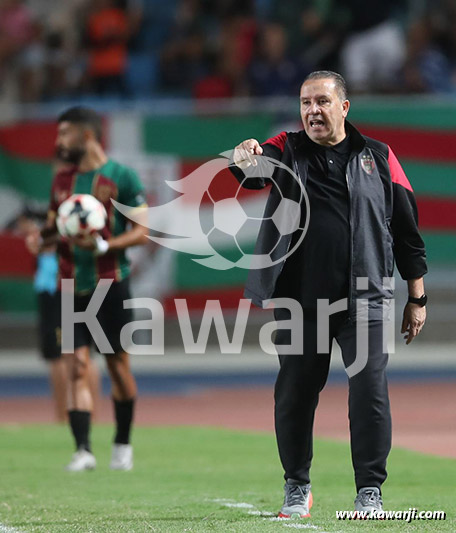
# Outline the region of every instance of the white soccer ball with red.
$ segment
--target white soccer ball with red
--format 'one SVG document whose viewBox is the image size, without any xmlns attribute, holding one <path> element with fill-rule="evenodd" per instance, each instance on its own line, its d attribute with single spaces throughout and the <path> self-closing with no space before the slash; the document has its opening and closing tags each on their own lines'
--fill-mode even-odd
<svg viewBox="0 0 456 533">
<path fill-rule="evenodd" d="M 87 194 L 74 194 L 62 203 L 59 207 L 56 222 L 59 233 L 65 237 L 82 236 L 94 233 L 104 228 L 106 224 L 107 214 L 103 205 L 98 199 L 91 195 Z"/>
</svg>

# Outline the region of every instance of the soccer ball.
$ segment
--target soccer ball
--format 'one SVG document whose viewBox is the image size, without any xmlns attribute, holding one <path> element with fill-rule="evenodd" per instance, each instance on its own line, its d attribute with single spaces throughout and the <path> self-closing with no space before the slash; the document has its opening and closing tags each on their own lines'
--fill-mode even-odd
<svg viewBox="0 0 456 533">
<path fill-rule="evenodd" d="M 62 203 L 59 207 L 56 221 L 58 232 L 65 237 L 82 236 L 94 233 L 104 228 L 106 224 L 107 214 L 103 205 L 98 199 L 91 195 L 87 194 L 74 194 Z"/>
<path fill-rule="evenodd" d="M 301 197 L 298 202 L 284 197 L 275 180 L 271 178 L 271 186 L 276 188 L 281 198 L 272 215 L 268 217 L 264 216 L 265 195 L 252 197 L 243 195 L 241 185 L 231 198 L 216 199 L 208 192 L 210 215 L 204 219 L 200 218 L 202 228 L 223 269 L 232 266 L 243 268 L 262 268 L 271 266 L 284 259 L 288 251 L 283 241 L 289 242 L 290 235 L 300 232 L 295 241 L 300 241 L 299 237 L 305 232 L 301 204 L 304 200 L 304 190 L 301 191 Z M 269 243 L 270 249 L 264 251 L 264 255 L 253 254 L 256 241 L 261 224 L 270 236 Z"/>
</svg>

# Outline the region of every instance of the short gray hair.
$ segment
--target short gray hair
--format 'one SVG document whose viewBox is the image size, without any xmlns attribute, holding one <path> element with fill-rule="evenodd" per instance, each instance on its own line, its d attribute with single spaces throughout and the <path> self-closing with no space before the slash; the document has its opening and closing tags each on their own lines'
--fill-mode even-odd
<svg viewBox="0 0 456 533">
<path fill-rule="evenodd" d="M 339 98 L 343 101 L 347 100 L 348 98 L 347 88 L 345 80 L 340 74 L 333 71 L 325 70 L 318 70 L 310 73 L 304 80 L 303 84 L 310 80 L 321 79 L 330 79 L 334 80 L 338 94 Z"/>
</svg>

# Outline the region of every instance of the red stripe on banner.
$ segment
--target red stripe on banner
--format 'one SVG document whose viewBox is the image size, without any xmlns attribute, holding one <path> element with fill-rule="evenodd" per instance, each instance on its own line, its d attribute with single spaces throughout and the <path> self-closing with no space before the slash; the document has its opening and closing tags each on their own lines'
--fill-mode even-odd
<svg viewBox="0 0 456 533">
<path fill-rule="evenodd" d="M 0 128 L 0 146 L 11 155 L 38 160 L 48 160 L 53 157 L 55 150 L 55 141 L 57 129 L 55 121 L 50 122 L 27 122 Z"/>
<path fill-rule="evenodd" d="M 55 152 L 55 143 L 57 131 L 57 121 L 32 121 L 24 122 L 0 128 L 0 147 L 4 149 L 9 155 L 21 157 L 29 159 L 47 161 L 54 158 Z M 103 132 L 103 137 L 102 144 L 106 147 L 106 141 L 107 119 L 102 118 Z"/>
<path fill-rule="evenodd" d="M 418 208 L 420 229 L 425 230 L 456 231 L 456 199 L 438 198 L 418 197 L 417 202 Z"/>
<path fill-rule="evenodd" d="M 396 154 L 400 157 L 416 159 L 424 161 L 456 161 L 456 134 L 449 132 L 430 131 L 392 127 L 379 127 L 368 125 L 357 125 L 363 135 L 371 137 L 387 144 L 391 146 Z"/>
<path fill-rule="evenodd" d="M 239 183 L 233 175 L 227 168 L 217 174 L 213 179 L 208 189 L 213 200 L 218 201 L 236 196 L 241 199 L 258 196 L 261 192 L 257 190 L 246 189 L 240 187 Z M 181 164 L 180 178 L 186 177 L 200 167 L 204 163 L 208 160 L 184 160 Z M 201 204 L 203 205 L 212 204 L 211 200 L 208 195 L 204 195 Z"/>
<path fill-rule="evenodd" d="M 0 262 L 0 276 L 4 277 L 8 276 L 15 277 L 24 277 L 29 278 L 33 276 L 36 265 L 36 259 L 27 249 L 23 239 L 9 233 L 0 233 L 0 256 L 2 259 Z"/>
<path fill-rule="evenodd" d="M 188 309 L 191 311 L 204 311 L 208 300 L 216 300 L 220 301 L 222 309 L 238 309 L 239 305 L 239 300 L 244 298 L 243 295 L 243 287 L 235 287 L 225 288 L 221 287 L 203 291 L 184 291 L 175 293 L 166 297 L 163 303 L 166 314 L 175 315 L 176 313 L 176 309 L 174 299 L 184 299 L 187 301 Z"/>
</svg>

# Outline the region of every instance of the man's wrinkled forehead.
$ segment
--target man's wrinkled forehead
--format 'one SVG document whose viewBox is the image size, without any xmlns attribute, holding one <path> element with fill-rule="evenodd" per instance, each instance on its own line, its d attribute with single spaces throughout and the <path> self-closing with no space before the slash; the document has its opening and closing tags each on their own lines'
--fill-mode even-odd
<svg viewBox="0 0 456 533">
<path fill-rule="evenodd" d="M 308 80 L 302 84 L 300 92 L 300 98 L 310 97 L 331 96 L 338 95 L 337 90 L 336 84 L 334 80 L 329 78 L 323 78 L 321 79 L 314 79 Z"/>
</svg>

